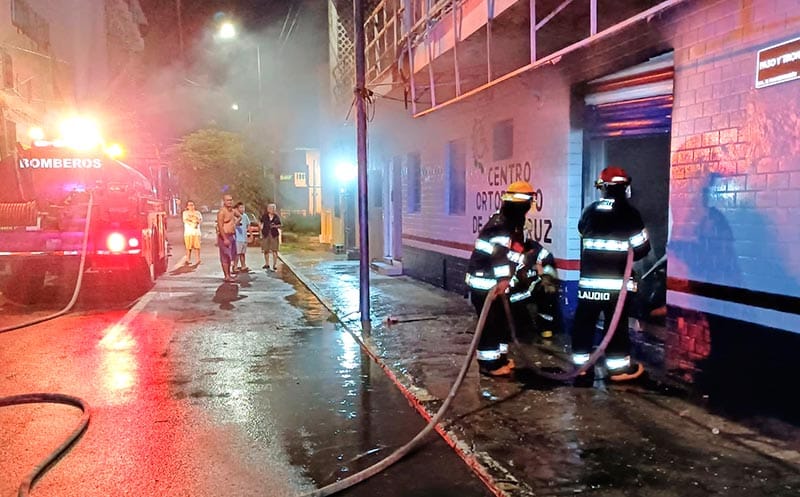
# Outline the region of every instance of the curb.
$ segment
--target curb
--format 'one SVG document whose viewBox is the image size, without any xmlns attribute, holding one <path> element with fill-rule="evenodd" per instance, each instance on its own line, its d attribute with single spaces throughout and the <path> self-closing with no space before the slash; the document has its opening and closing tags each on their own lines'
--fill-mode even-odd
<svg viewBox="0 0 800 497">
<path fill-rule="evenodd" d="M 459 440 L 456 434 L 444 428 L 443 424 L 437 424 L 434 429 L 496 497 L 516 497 L 535 494 L 527 485 L 519 481 L 501 465 L 487 455 L 480 458 L 473 452 L 469 450 L 469 443 Z M 279 254 L 279 258 L 282 262 L 295 276 L 337 319 L 343 327 L 356 341 L 364 352 L 379 366 L 412 406 L 423 418 L 428 423 L 433 415 L 425 407 L 422 400 L 407 386 L 403 384 L 395 373 L 383 360 L 364 340 L 358 330 L 345 323 L 333 304 L 322 293 L 319 287 L 294 266 Z M 490 474 L 489 467 L 502 474 L 502 485 Z M 510 489 L 517 490 L 514 494 L 508 493 Z"/>
</svg>

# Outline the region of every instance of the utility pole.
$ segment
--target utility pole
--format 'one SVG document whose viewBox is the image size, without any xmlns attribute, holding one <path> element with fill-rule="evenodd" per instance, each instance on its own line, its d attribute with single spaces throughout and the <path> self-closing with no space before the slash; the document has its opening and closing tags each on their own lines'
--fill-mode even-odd
<svg viewBox="0 0 800 497">
<path fill-rule="evenodd" d="M 355 90 L 356 104 L 357 139 L 359 231 L 360 253 L 360 293 L 360 303 L 359 307 L 361 318 L 362 332 L 368 335 L 371 331 L 370 310 L 368 217 L 367 146 L 366 134 L 367 130 L 366 105 L 367 91 L 365 82 L 366 60 L 365 53 L 364 8 L 363 0 L 353 0 L 354 16 L 356 86 Z"/>
<path fill-rule="evenodd" d="M 176 0 L 177 21 L 178 27 L 178 38 L 179 44 L 180 62 L 182 66 L 185 64 L 185 59 L 183 31 L 182 14 L 182 9 L 181 0 Z"/>
<path fill-rule="evenodd" d="M 262 75 L 261 52 L 260 42 L 257 42 L 256 46 L 257 62 L 258 93 L 258 104 L 259 112 L 262 113 L 263 111 L 263 92 Z"/>
</svg>

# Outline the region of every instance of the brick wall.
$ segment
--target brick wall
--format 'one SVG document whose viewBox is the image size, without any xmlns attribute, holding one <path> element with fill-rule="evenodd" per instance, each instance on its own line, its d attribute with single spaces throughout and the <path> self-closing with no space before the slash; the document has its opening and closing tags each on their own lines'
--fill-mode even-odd
<svg viewBox="0 0 800 497">
<path fill-rule="evenodd" d="M 718 359 L 720 344 L 731 350 L 751 350 L 750 363 L 775 362 L 766 358 L 777 342 L 790 339 L 776 328 L 800 333 L 800 318 L 785 307 L 769 306 L 781 296 L 800 296 L 800 260 L 796 246 L 800 239 L 800 178 L 798 108 L 800 82 L 789 82 L 762 89 L 755 88 L 757 50 L 800 36 L 800 19 L 795 15 L 797 2 L 763 0 L 743 3 L 733 1 L 697 2 L 692 11 L 683 12 L 668 24 L 675 34 L 675 106 L 673 116 L 671 194 L 673 227 L 669 250 L 669 333 L 665 348 L 666 368 L 687 381 L 713 374 L 710 370 L 724 368 Z M 709 282 L 704 296 L 680 287 L 687 282 Z M 747 367 L 744 354 L 737 355 L 728 369 Z"/>
<path fill-rule="evenodd" d="M 684 263 L 671 265 L 670 275 L 735 286 L 800 296 L 800 258 L 795 247 L 800 238 L 800 226 L 791 220 L 800 215 L 800 169 L 797 119 L 800 83 L 786 83 L 758 90 L 754 88 L 757 49 L 800 35 L 800 17 L 789 18 L 789 4 L 796 8 L 797 2 L 764 1 L 748 2 L 746 9 L 734 10 L 742 3 L 733 1 L 713 2 L 676 21 L 675 27 L 682 35 L 675 38 L 675 107 L 673 116 L 671 197 L 673 221 L 673 241 L 689 241 L 699 237 L 707 242 L 690 250 L 673 251 L 671 259 Z M 720 260 L 719 248 L 730 260 Z"/>
</svg>

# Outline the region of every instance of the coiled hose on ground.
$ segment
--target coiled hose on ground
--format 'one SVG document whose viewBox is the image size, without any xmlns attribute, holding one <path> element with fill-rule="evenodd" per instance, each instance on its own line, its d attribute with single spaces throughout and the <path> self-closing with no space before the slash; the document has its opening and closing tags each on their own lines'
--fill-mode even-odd
<svg viewBox="0 0 800 497">
<path fill-rule="evenodd" d="M 33 393 L 0 398 L 0 407 L 36 403 L 53 403 L 69 405 L 80 408 L 83 413 L 78 425 L 66 439 L 49 455 L 42 460 L 26 477 L 21 484 L 18 491 L 18 497 L 28 497 L 31 489 L 38 480 L 79 438 L 87 428 L 90 418 L 90 409 L 87 403 L 82 399 L 64 394 L 52 393 Z"/>
<path fill-rule="evenodd" d="M 30 393 L 26 394 L 4 397 L 0 397 L 0 407 L 37 403 L 52 403 L 70 405 L 81 409 L 83 413 L 78 425 L 64 441 L 32 470 L 20 485 L 17 497 L 27 497 L 36 481 L 74 444 L 87 428 L 91 416 L 89 406 L 83 399 L 65 394 L 55 393 Z M 50 315 L 0 329 L 0 333 L 3 333 L 27 327 L 60 317 L 70 311 L 75 304 L 81 289 L 88 248 L 88 238 L 90 227 L 93 203 L 93 196 L 90 191 L 82 243 L 81 256 L 76 283 L 71 299 L 63 309 Z"/>
</svg>

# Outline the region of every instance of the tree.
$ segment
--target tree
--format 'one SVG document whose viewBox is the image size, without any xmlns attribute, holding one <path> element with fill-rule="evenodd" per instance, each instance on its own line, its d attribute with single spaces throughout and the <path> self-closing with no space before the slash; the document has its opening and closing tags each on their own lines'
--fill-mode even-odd
<svg viewBox="0 0 800 497">
<path fill-rule="evenodd" d="M 177 177 L 182 200 L 192 199 L 198 204 L 217 206 L 223 193 L 231 193 L 235 202 L 241 201 L 252 208 L 258 209 L 266 203 L 268 191 L 272 191 L 273 179 L 273 168 L 266 158 L 261 158 L 254 152 L 255 148 L 241 134 L 215 129 L 202 129 L 184 136 L 172 152 L 173 165 Z"/>
</svg>

